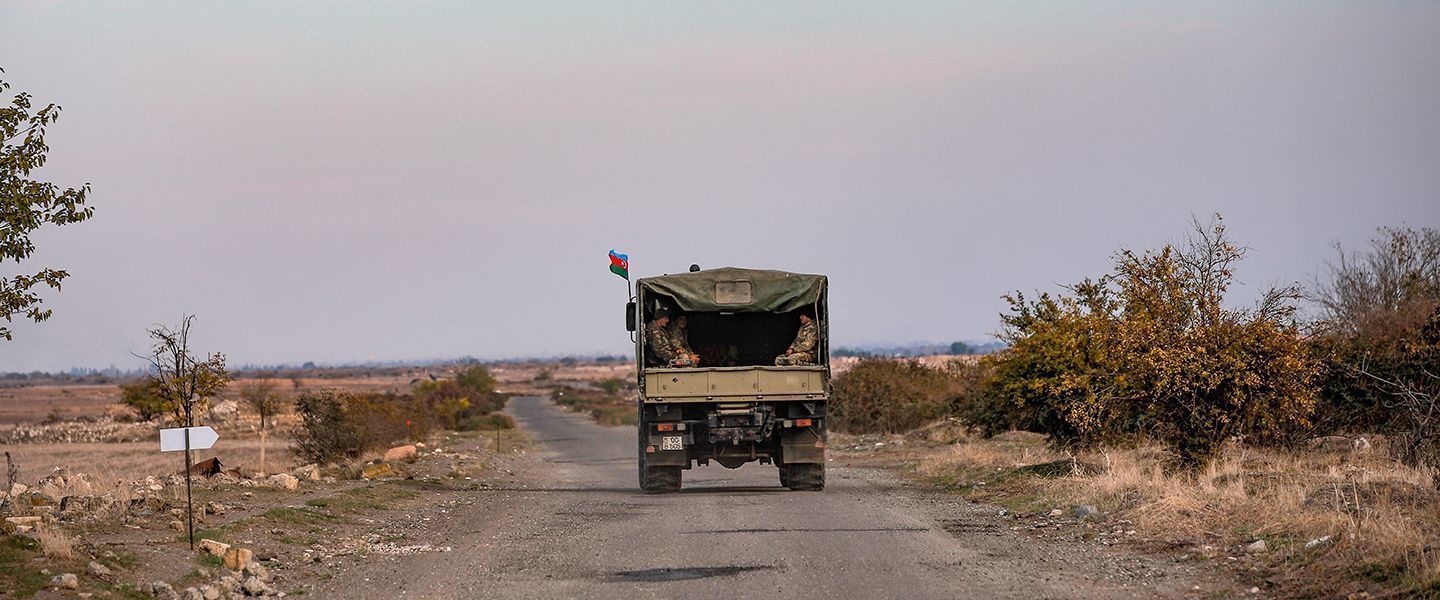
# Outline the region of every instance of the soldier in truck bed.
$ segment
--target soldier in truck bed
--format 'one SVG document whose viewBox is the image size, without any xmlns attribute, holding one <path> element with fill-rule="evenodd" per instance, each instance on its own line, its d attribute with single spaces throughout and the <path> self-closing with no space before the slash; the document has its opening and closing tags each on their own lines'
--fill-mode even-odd
<svg viewBox="0 0 1440 600">
<path fill-rule="evenodd" d="M 647 345 L 647 360 L 652 366 L 669 367 L 688 367 L 695 366 L 693 358 L 676 347 L 670 328 L 671 311 L 661 307 L 654 312 L 654 320 L 646 327 Z"/>
<path fill-rule="evenodd" d="M 775 360 L 776 366 L 810 365 L 815 364 L 818 338 L 818 329 L 813 317 L 809 313 L 802 312 L 799 316 L 801 324 L 795 339 L 783 355 L 778 356 Z"/>
<path fill-rule="evenodd" d="M 668 330 L 674 347 L 679 357 L 688 358 L 691 362 L 691 366 L 700 366 L 700 357 L 691 347 L 688 337 L 688 318 L 683 312 L 672 317 Z"/>
</svg>

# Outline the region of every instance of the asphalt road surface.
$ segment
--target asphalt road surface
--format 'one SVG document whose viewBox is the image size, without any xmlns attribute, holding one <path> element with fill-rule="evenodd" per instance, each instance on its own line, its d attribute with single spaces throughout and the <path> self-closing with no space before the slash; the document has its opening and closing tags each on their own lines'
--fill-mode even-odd
<svg viewBox="0 0 1440 600">
<path fill-rule="evenodd" d="M 1179 597 L 1215 593 L 1205 574 L 1173 562 L 1136 556 L 1092 544 L 1039 540 L 1012 530 L 1016 522 L 997 517 L 998 508 L 970 503 L 955 496 L 907 488 L 884 471 L 830 467 L 824 492 L 792 492 L 780 487 L 774 466 L 753 464 L 733 471 L 717 465 L 686 470 L 681 493 L 648 496 L 637 489 L 634 428 L 597 426 L 583 416 L 567 413 L 542 398 L 515 398 L 507 408 L 537 444 L 513 487 L 477 492 L 432 519 L 426 516 L 414 536 L 451 549 L 364 564 L 317 589 L 318 597 L 341 592 L 345 597 L 514 598 L 1090 598 Z"/>
</svg>

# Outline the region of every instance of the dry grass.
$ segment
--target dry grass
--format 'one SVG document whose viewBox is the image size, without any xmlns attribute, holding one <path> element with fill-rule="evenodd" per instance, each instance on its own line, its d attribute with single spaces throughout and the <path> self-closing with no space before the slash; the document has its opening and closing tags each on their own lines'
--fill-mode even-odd
<svg viewBox="0 0 1440 600">
<path fill-rule="evenodd" d="M 132 481 L 141 480 L 148 476 L 164 476 L 181 472 L 183 459 L 177 452 L 158 452 L 158 442 L 137 442 L 133 443 L 73 443 L 13 444 L 6 447 L 20 468 L 22 482 L 31 485 L 57 467 L 67 467 L 73 472 L 83 472 L 88 475 L 94 491 L 89 492 L 76 488 L 72 493 L 102 494 L 113 491 L 118 493 Z M 247 474 L 259 467 L 259 438 L 228 439 L 222 431 L 222 438 L 212 449 L 193 453 L 192 458 L 197 461 L 217 455 L 226 468 L 239 468 Z M 267 461 L 272 471 L 287 469 L 296 463 L 288 448 L 289 440 L 280 436 L 270 436 L 267 452 Z"/>
<path fill-rule="evenodd" d="M 1264 558 L 1287 590 L 1300 596 L 1358 592 L 1415 594 L 1440 593 L 1440 493 L 1435 472 L 1407 467 L 1388 458 L 1381 446 L 1364 452 L 1291 451 L 1230 446 L 1213 466 L 1199 474 L 1174 473 L 1164 468 L 1168 458 L 1162 448 L 1150 446 L 1081 454 L 1074 459 L 1102 467 L 1098 473 L 1049 478 L 1022 473 L 1018 467 L 1067 457 L 1045 447 L 1038 437 L 1013 433 L 988 440 L 966 439 L 917 464 L 917 473 L 944 484 L 960 487 L 982 497 L 1020 508 L 1063 507 L 1082 504 L 1095 505 L 1116 519 L 1128 519 L 1146 538 L 1208 556 L 1239 555 L 1241 546 L 1263 538 L 1271 550 Z M 1307 541 L 1327 539 L 1307 547 Z"/>
<path fill-rule="evenodd" d="M 32 536 L 39 544 L 44 555 L 53 559 L 66 560 L 74 560 L 76 556 L 73 539 L 58 529 L 47 526 L 37 527 Z"/>
<path fill-rule="evenodd" d="M 610 426 L 634 426 L 638 417 L 632 390 L 627 390 L 614 394 L 609 394 L 597 389 L 567 387 L 555 387 L 550 392 L 551 399 L 560 405 L 570 410 L 587 414 L 599 424 Z"/>
<path fill-rule="evenodd" d="M 118 401 L 121 395 L 118 386 L 106 384 L 102 385 L 47 385 L 16 387 L 0 387 L 0 423 L 6 426 L 16 423 L 38 423 L 53 415 L 66 419 L 82 417 L 97 417 L 106 414 Z"/>
</svg>

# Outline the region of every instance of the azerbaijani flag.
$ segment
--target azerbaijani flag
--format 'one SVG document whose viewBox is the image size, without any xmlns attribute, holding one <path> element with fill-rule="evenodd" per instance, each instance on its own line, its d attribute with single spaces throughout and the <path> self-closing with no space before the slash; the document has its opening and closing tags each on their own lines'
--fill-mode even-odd
<svg viewBox="0 0 1440 600">
<path fill-rule="evenodd" d="M 612 249 L 609 253 L 609 257 L 611 261 L 610 270 L 628 281 L 629 278 L 628 273 L 629 266 L 628 261 L 628 255 L 618 253 Z"/>
</svg>

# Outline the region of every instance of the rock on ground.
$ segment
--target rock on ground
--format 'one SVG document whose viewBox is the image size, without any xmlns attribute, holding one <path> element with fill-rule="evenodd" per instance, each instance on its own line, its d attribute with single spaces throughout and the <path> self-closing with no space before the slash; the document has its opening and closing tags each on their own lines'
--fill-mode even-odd
<svg viewBox="0 0 1440 600">
<path fill-rule="evenodd" d="M 79 589 L 79 581 L 77 576 L 72 573 L 66 573 L 52 578 L 51 582 L 52 586 L 68 589 Z"/>
<path fill-rule="evenodd" d="M 297 490 L 299 486 L 299 479 L 289 474 L 283 473 L 270 476 L 267 480 L 269 484 L 275 487 L 291 491 Z"/>
<path fill-rule="evenodd" d="M 362 470 L 361 477 L 367 480 L 390 476 L 394 475 L 394 471 L 389 463 L 381 462 L 374 464 L 365 466 Z"/>
<path fill-rule="evenodd" d="M 226 567 L 233 570 L 241 570 L 247 564 L 253 561 L 253 551 L 245 548 L 229 548 L 224 554 L 223 560 Z"/>
<path fill-rule="evenodd" d="M 100 579 L 107 579 L 112 576 L 112 572 L 104 565 L 96 561 L 91 561 L 87 566 L 87 573 L 93 577 Z"/>
<path fill-rule="evenodd" d="M 383 457 L 383 462 L 414 462 L 418 456 L 417 447 L 414 445 L 405 445 L 392 448 L 386 451 Z"/>
<path fill-rule="evenodd" d="M 321 479 L 319 465 L 314 463 L 306 465 L 293 469 L 292 473 L 296 478 L 307 479 L 313 481 L 317 481 Z"/>
<path fill-rule="evenodd" d="M 259 577 L 252 576 L 245 579 L 241 586 L 246 595 L 257 596 L 275 595 L 275 591 L 269 584 L 261 580 Z"/>
<path fill-rule="evenodd" d="M 199 544 L 202 551 L 206 552 L 212 555 L 223 557 L 230 548 L 231 545 L 211 539 L 202 539 Z"/>
<path fill-rule="evenodd" d="M 151 595 L 160 600 L 174 600 L 178 598 L 178 594 L 169 583 L 162 581 L 155 581 L 150 584 L 150 591 Z"/>
</svg>

